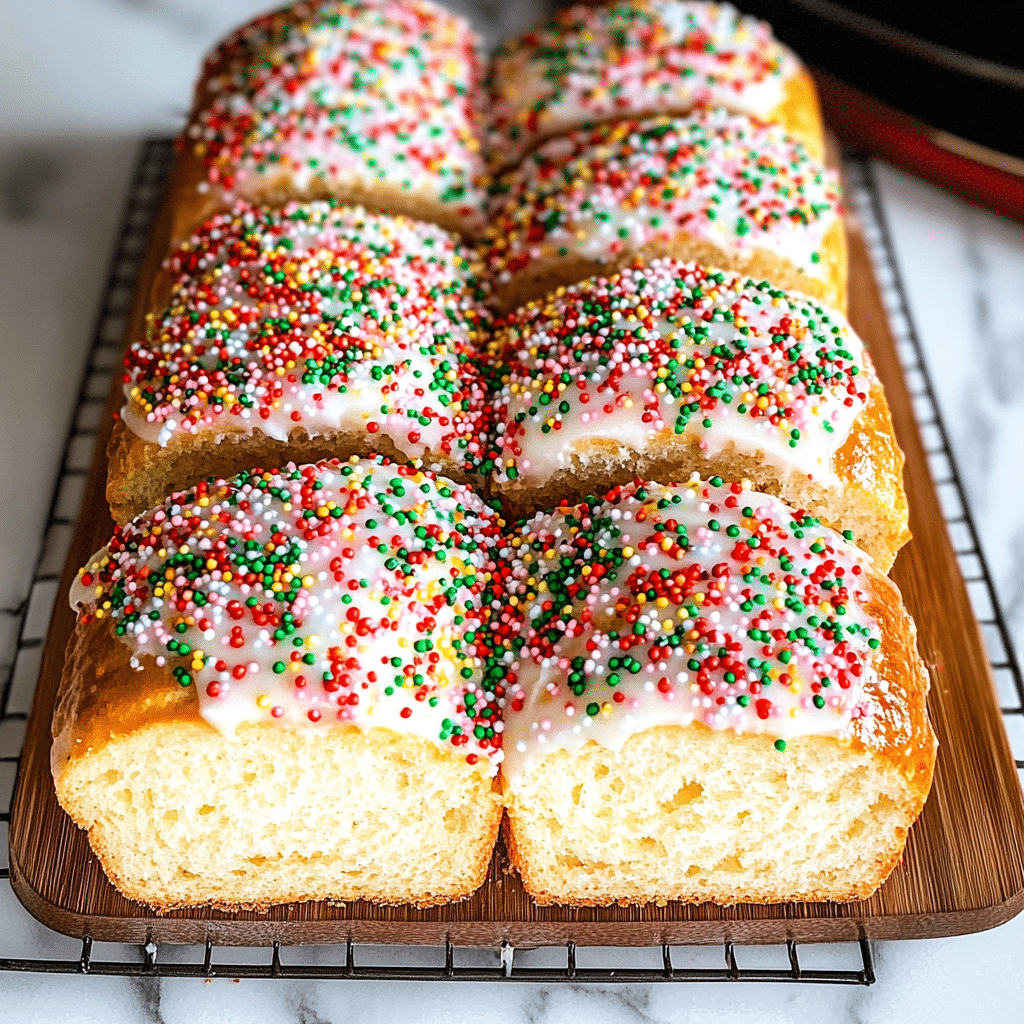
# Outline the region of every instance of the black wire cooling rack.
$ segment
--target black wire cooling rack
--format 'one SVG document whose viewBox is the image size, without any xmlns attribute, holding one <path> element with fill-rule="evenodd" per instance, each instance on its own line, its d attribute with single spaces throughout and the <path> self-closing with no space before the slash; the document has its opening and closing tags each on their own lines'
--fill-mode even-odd
<svg viewBox="0 0 1024 1024">
<path fill-rule="evenodd" d="M 804 951 L 804 965 L 795 941 L 779 947 L 678 947 L 578 950 L 575 944 L 533 951 L 503 947 L 486 950 L 445 947 L 377 947 L 352 944 L 315 948 L 289 947 L 283 959 L 280 945 L 253 948 L 221 947 L 209 940 L 205 946 L 129 946 L 66 938 L 41 926 L 22 907 L 11 889 L 5 840 L 0 852 L 0 970 L 18 972 L 161 977 L 191 977 L 603 983 L 697 982 L 775 982 L 870 985 L 875 981 L 871 947 L 867 939 L 827 950 L 828 968 L 807 969 L 806 962 L 821 955 L 822 947 Z M 0 824 L 5 836 L 25 729 L 38 674 L 48 622 L 76 519 L 113 373 L 120 362 L 124 328 L 152 219 L 162 198 L 173 155 L 171 141 L 157 138 L 143 144 L 96 324 L 87 368 L 78 396 L 75 418 L 63 451 L 60 476 L 48 512 L 46 533 L 28 598 L 16 608 L 0 609 Z M 1005 715 L 1024 721 L 1024 684 L 937 405 L 897 272 L 877 188 L 868 160 L 854 157 L 846 161 L 850 199 L 867 239 L 955 549 L 984 634 Z"/>
</svg>

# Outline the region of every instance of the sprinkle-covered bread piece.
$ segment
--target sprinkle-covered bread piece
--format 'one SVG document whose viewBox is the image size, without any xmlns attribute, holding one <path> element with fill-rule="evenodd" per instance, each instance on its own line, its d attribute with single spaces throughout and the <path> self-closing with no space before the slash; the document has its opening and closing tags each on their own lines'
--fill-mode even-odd
<svg viewBox="0 0 1024 1024">
<path fill-rule="evenodd" d="M 670 256 L 710 263 L 809 293 L 845 310 L 847 264 L 838 178 L 779 127 L 716 109 L 696 112 L 684 118 L 660 117 L 640 122 L 624 121 L 576 131 L 548 142 L 492 186 L 492 216 L 486 234 L 488 264 L 500 307 L 505 310 L 596 273 L 610 273 L 634 260 Z"/>
<path fill-rule="evenodd" d="M 171 254 L 154 283 L 145 336 L 132 341 L 125 359 L 125 405 L 111 441 L 108 498 L 119 522 L 151 506 L 172 490 L 259 464 L 383 451 L 403 460 L 420 460 L 464 479 L 477 467 L 487 416 L 486 391 L 475 361 L 486 322 L 486 288 L 475 253 L 441 228 L 400 217 L 376 216 L 323 201 L 289 204 L 280 210 L 239 205 L 230 213 L 214 216 Z"/>
<path fill-rule="evenodd" d="M 494 481 L 503 498 L 520 514 L 601 492 L 637 476 L 665 481 L 684 478 L 694 471 L 743 478 L 853 535 L 886 572 L 909 535 L 901 452 L 895 440 L 885 396 L 864 346 L 841 314 L 808 297 L 697 264 L 660 259 L 607 278 L 592 279 L 525 306 L 500 320 L 493 344 L 496 363 Z"/>
<path fill-rule="evenodd" d="M 683 485 L 638 484 L 524 522 L 506 554 L 512 564 L 504 622 L 510 682 L 503 765 L 513 858 L 531 895 L 541 903 L 602 904 L 674 899 L 723 903 L 865 898 L 895 867 L 930 786 L 936 746 L 924 706 L 929 679 L 915 648 L 916 632 L 895 588 L 861 552 L 809 515 L 739 484 L 693 480 Z"/>
<path fill-rule="evenodd" d="M 476 37 L 465 20 L 426 0 L 310 0 L 269 13 L 240 28 L 211 53 L 204 65 L 190 121 L 179 143 L 180 158 L 173 182 L 174 214 L 171 237 L 181 239 L 207 216 L 240 198 L 260 203 L 335 197 L 377 209 L 408 214 L 472 235 L 482 224 L 482 172 L 478 94 L 482 74 Z"/>
<path fill-rule="evenodd" d="M 500 759 L 501 684 L 487 670 L 489 654 L 481 628 L 489 609 L 488 579 L 500 522 L 471 491 L 451 482 L 380 458 L 250 472 L 183 491 L 121 528 L 81 572 L 70 597 L 80 610 L 54 720 L 53 768 L 59 799 L 85 829 L 110 878 L 130 897 L 162 908 L 195 904 L 264 906 L 289 900 L 372 898 L 381 902 L 433 903 L 468 895 L 482 882 L 502 810 L 491 790 Z"/>
<path fill-rule="evenodd" d="M 731 5 L 683 0 L 630 0 L 617 3 L 564 6 L 548 22 L 501 45 L 493 58 L 487 78 L 490 113 L 487 137 L 489 157 L 496 168 L 512 165 L 544 139 L 590 123 L 665 113 L 684 114 L 699 106 L 719 106 L 779 123 L 819 158 L 823 152 L 823 133 L 813 81 L 791 52 L 775 40 L 767 23 L 739 14 Z"/>
</svg>

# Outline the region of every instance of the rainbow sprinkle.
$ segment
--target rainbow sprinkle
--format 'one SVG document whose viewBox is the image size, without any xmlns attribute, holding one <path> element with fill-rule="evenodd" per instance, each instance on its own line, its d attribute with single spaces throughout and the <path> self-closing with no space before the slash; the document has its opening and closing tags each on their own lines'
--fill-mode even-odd
<svg viewBox="0 0 1024 1024">
<path fill-rule="evenodd" d="M 783 101 L 785 83 L 800 67 L 794 57 L 774 39 L 768 24 L 738 13 L 731 5 L 680 0 L 631 0 L 598 6 L 576 5 L 559 9 L 547 23 L 499 46 L 485 81 L 491 108 L 486 140 L 495 167 L 513 165 L 540 140 L 569 131 L 586 123 L 667 113 L 681 114 L 697 106 L 719 105 L 768 120 Z"/>
<path fill-rule="evenodd" d="M 511 542 L 512 579 L 508 585 L 508 611 L 501 613 L 511 683 L 506 713 L 505 772 L 514 776 L 552 749 L 577 747 L 590 739 L 617 750 L 628 736 L 658 724 L 700 724 L 715 729 L 763 733 L 783 741 L 809 733 L 847 735 L 851 721 L 875 714 L 864 685 L 873 677 L 874 652 L 880 645 L 877 625 L 865 611 L 865 555 L 814 518 L 744 484 L 694 478 L 682 485 L 635 484 L 525 522 Z"/>
<path fill-rule="evenodd" d="M 876 378 L 862 343 L 841 315 L 804 296 L 696 264 L 664 259 L 634 266 L 608 279 L 593 279 L 523 307 L 498 322 L 494 342 L 497 424 L 492 458 L 498 485 L 537 486 L 572 465 L 572 457 L 595 439 L 611 440 L 641 455 L 656 441 L 681 435 L 695 438 L 709 459 L 732 443 L 738 451 L 804 473 L 829 486 L 837 481 L 831 462 L 864 407 Z"/>
<path fill-rule="evenodd" d="M 133 342 L 126 357 L 124 420 L 135 434 L 165 446 L 176 434 L 258 430 L 284 442 L 299 428 L 311 436 L 341 429 L 364 431 L 368 440 L 384 434 L 410 458 L 441 458 L 463 472 L 475 468 L 486 427 L 488 401 L 475 356 L 488 320 L 483 302 L 487 294 L 474 253 L 442 229 L 398 217 L 375 216 L 331 202 L 292 203 L 278 211 L 239 204 L 231 213 L 213 217 L 171 255 L 165 267 L 173 282 L 167 308 L 149 318 L 146 338 Z"/>
<path fill-rule="evenodd" d="M 825 234 L 841 215 L 839 179 L 778 128 L 719 110 L 699 111 L 685 118 L 662 117 L 642 122 L 626 121 L 575 132 L 547 143 L 492 187 L 492 219 L 485 235 L 487 266 L 497 290 L 536 261 L 587 261 L 613 267 L 653 242 L 671 243 L 680 233 L 711 243 L 726 255 L 749 256 L 756 248 L 774 252 L 810 278 L 825 279 L 828 271 L 820 253 Z"/>
<path fill-rule="evenodd" d="M 495 772 L 501 756 L 503 686 L 489 669 L 488 633 L 482 629 L 489 611 L 492 552 L 499 539 L 500 521 L 471 491 L 432 475 L 380 459 L 288 466 L 278 472 L 255 471 L 197 485 L 116 530 L 110 544 L 91 559 L 73 587 L 72 605 L 81 607 L 80 621 L 106 620 L 134 653 L 169 669 L 182 686 L 195 686 L 204 718 L 229 735 L 242 723 L 275 720 L 297 727 L 343 723 L 415 733 L 462 752 L 471 765 L 485 760 Z"/>
<path fill-rule="evenodd" d="M 347 184 L 364 191 L 384 184 L 439 204 L 472 233 L 480 227 L 483 174 L 476 95 L 481 79 L 477 40 L 466 21 L 425 0 L 319 0 L 290 6 L 257 19 L 230 35 L 207 59 L 198 110 L 180 143 L 206 166 L 207 188 L 222 190 L 226 195 L 254 200 L 279 195 L 283 178 L 289 195 L 324 196 Z"/>
</svg>

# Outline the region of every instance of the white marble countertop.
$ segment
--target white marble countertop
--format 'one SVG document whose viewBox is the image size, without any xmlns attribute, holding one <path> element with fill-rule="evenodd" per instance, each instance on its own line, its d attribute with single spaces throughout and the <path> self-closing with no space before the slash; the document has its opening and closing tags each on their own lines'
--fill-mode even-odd
<svg viewBox="0 0 1024 1024">
<path fill-rule="evenodd" d="M 139 140 L 146 134 L 171 132 L 180 124 L 199 57 L 218 35 L 266 5 L 245 0 L 38 0 L 29 4 L 6 4 L 0 49 L 5 101 L 0 112 L 0 357 L 8 368 L 0 383 L 0 609 L 17 608 L 26 598 L 89 343 L 96 308 Z M 142 1022 L 249 1021 L 314 1024 L 352 1020 L 543 1022 L 826 1021 L 905 1022 L 985 1019 L 996 1024 L 1024 1019 L 1024 915 L 993 931 L 957 938 L 873 944 L 877 983 L 869 988 L 768 984 L 610 986 L 266 981 L 136 979 L 0 973 L 0 1018 L 6 1021 Z M 881 164 L 875 168 L 908 300 L 998 592 L 1018 651 L 1024 649 L 1024 388 L 1024 229 Z M 8 883 L 0 881 L 0 956 L 77 956 L 78 944 L 56 938 L 15 905 Z M 800 947 L 804 966 L 858 967 L 856 947 Z M 475 6 L 504 32 L 528 19 L 537 2 L 508 5 L 482 0 Z M 785 966 L 784 951 L 740 949 L 740 965 Z M 15 637 L 0 629 L 0 670 L 6 678 Z M 1024 757 L 1024 725 L 1019 716 L 1010 733 L 1017 757 Z M 720 948 L 692 953 L 701 965 L 719 966 Z M 135 955 L 130 949 L 96 950 L 96 958 Z M 0 777 L 0 803 L 6 806 L 10 781 Z"/>
</svg>

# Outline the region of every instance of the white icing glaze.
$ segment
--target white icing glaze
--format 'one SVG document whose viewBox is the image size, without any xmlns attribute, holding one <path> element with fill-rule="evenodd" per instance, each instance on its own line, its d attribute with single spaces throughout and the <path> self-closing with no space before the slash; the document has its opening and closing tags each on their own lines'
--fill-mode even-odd
<svg viewBox="0 0 1024 1024">
<path fill-rule="evenodd" d="M 798 514 L 777 499 L 736 485 L 712 486 L 695 478 L 683 486 L 639 485 L 599 503 L 538 515 L 523 526 L 511 552 L 513 581 L 508 590 L 523 622 L 519 652 L 507 644 L 511 684 L 506 711 L 503 774 L 512 784 L 551 751 L 575 750 L 590 740 L 617 751 L 629 736 L 655 726 L 702 724 L 710 728 L 766 734 L 783 742 L 804 735 L 850 736 L 852 721 L 875 714 L 875 704 L 864 692 L 876 676 L 872 664 L 878 629 L 864 609 L 863 572 L 870 559 L 832 531 Z M 842 639 L 831 631 L 840 622 Z"/>
<path fill-rule="evenodd" d="M 467 637 L 481 622 L 485 576 L 498 528 L 494 517 L 471 491 L 433 476 L 378 460 L 352 460 L 348 464 L 328 463 L 196 487 L 118 529 L 110 545 L 91 559 L 72 588 L 70 603 L 88 617 L 111 620 L 136 659 L 147 654 L 174 671 L 182 685 L 195 685 L 203 718 L 229 737 L 244 722 L 275 720 L 289 727 L 322 727 L 337 722 L 414 734 L 463 752 L 472 763 L 488 758 L 493 774 L 500 760 L 500 703 L 482 684 L 486 651 Z"/>
<path fill-rule="evenodd" d="M 681 232 L 712 244 L 725 253 L 748 258 L 756 250 L 766 250 L 789 262 L 799 272 L 817 280 L 826 280 L 829 272 L 821 254 L 824 237 L 840 216 L 838 177 L 813 159 L 777 125 L 765 125 L 722 109 L 698 111 L 684 118 L 661 117 L 641 122 L 624 121 L 577 131 L 544 145 L 501 179 L 493 189 L 492 220 L 486 234 L 488 265 L 496 284 L 505 284 L 528 265 L 542 259 L 583 259 L 612 266 L 652 242 L 671 243 Z"/>
<path fill-rule="evenodd" d="M 486 389 L 470 361 L 485 317 L 477 261 L 471 251 L 442 229 L 406 219 L 371 215 L 362 210 L 317 202 L 290 204 L 280 211 L 244 206 L 212 218 L 170 256 L 165 268 L 174 282 L 166 309 L 149 318 L 146 338 L 133 342 L 127 355 L 125 423 L 139 438 L 165 446 L 176 433 L 261 431 L 283 442 L 299 426 L 311 436 L 341 430 L 386 435 L 409 457 L 446 456 L 461 464 L 474 462 Z"/>
<path fill-rule="evenodd" d="M 475 94 L 479 83 L 478 42 L 464 20 L 425 0 L 314 0 L 261 17 L 229 37 L 207 60 L 209 98 L 188 129 L 187 138 L 210 171 L 208 186 L 224 205 L 236 197 L 258 200 L 284 175 L 292 193 L 306 194 L 324 181 L 336 192 L 348 187 L 372 190 L 382 182 L 448 207 L 474 232 L 482 225 L 482 162 Z"/>
<path fill-rule="evenodd" d="M 567 289 L 558 296 L 525 306 L 506 318 L 495 342 L 502 363 L 501 386 L 496 397 L 495 461 L 497 482 L 540 486 L 558 471 L 571 467 L 573 454 L 584 456 L 595 439 L 612 440 L 639 454 L 649 450 L 652 442 L 678 434 L 696 438 L 709 461 L 729 446 L 784 469 L 801 472 L 824 486 L 839 486 L 832 459 L 846 440 L 875 379 L 860 339 L 839 313 L 797 293 L 783 292 L 728 273 L 665 259 Z"/>
<path fill-rule="evenodd" d="M 547 24 L 499 47 L 488 76 L 491 105 L 488 144 L 498 165 L 512 164 L 539 138 L 563 133 L 584 123 L 667 112 L 680 113 L 697 106 L 723 105 L 734 111 L 767 119 L 783 103 L 785 84 L 800 67 L 790 52 L 774 40 L 769 25 L 738 13 L 731 5 L 677 0 L 635 0 L 593 7 L 579 5 L 559 10 Z"/>
</svg>

